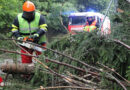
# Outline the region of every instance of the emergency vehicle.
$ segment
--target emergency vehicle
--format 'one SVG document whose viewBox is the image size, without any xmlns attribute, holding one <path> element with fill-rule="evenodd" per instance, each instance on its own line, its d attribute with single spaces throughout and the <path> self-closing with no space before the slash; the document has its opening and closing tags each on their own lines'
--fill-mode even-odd
<svg viewBox="0 0 130 90">
<path fill-rule="evenodd" d="M 87 21 L 87 17 L 91 16 L 90 15 L 95 17 L 95 19 L 99 25 L 102 23 L 105 16 L 106 15 L 100 14 L 102 13 L 92 12 L 79 12 L 77 13 L 71 13 L 69 16 L 69 18 L 68 29 L 71 34 L 76 34 L 76 32 L 83 32 L 84 27 Z M 110 21 L 109 17 L 106 16 L 106 17 L 103 24 L 102 25 L 101 30 L 102 34 L 110 34 L 111 32 Z"/>
</svg>

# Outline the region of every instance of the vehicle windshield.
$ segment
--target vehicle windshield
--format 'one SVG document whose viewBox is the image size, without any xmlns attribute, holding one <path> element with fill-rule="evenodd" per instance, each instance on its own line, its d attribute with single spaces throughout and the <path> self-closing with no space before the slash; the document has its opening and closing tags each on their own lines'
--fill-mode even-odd
<svg viewBox="0 0 130 90">
<path fill-rule="evenodd" d="M 86 21 L 86 17 L 84 16 L 72 16 L 74 17 L 70 17 L 69 20 L 69 25 L 85 25 Z"/>
</svg>

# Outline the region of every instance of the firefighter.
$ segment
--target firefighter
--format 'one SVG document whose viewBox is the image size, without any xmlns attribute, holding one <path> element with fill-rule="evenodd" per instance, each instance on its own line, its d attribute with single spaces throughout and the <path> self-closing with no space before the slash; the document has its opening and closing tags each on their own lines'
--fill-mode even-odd
<svg viewBox="0 0 130 90">
<path fill-rule="evenodd" d="M 97 29 L 99 26 L 96 20 L 94 15 L 90 14 L 88 14 L 87 19 L 87 21 L 84 27 L 84 31 L 88 31 L 89 32 Z"/>
<path fill-rule="evenodd" d="M 12 29 L 13 37 L 14 35 L 17 39 L 18 40 L 22 40 L 26 37 L 30 37 L 30 35 L 32 40 L 33 40 L 32 42 L 39 44 L 43 46 L 46 46 L 46 38 L 45 34 L 47 30 L 47 23 L 46 25 L 45 20 L 43 16 L 39 13 L 35 11 L 36 9 L 35 10 L 35 5 L 31 2 L 30 1 L 26 1 L 26 3 L 25 1 L 22 8 L 23 10 L 23 12 L 17 15 L 17 16 L 14 20 L 13 24 L 12 25 Z M 21 59 L 22 63 L 32 63 L 32 57 L 24 55 L 21 55 Z M 32 54 L 34 50 L 26 48 L 27 47 L 23 47 L 26 51 L 25 52 L 22 48 L 21 53 L 27 54 L 27 53 L 26 50 L 27 51 L 31 54 Z M 39 55 L 42 53 L 37 51 L 36 50 L 36 54 Z"/>
</svg>

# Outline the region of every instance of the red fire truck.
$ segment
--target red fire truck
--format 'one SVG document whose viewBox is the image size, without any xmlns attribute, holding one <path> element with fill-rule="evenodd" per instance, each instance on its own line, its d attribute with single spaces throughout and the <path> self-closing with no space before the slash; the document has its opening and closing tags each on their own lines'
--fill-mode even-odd
<svg viewBox="0 0 130 90">
<path fill-rule="evenodd" d="M 90 14 L 91 15 L 95 17 L 95 19 L 99 25 L 102 23 L 105 16 L 103 14 L 94 12 L 81 12 L 77 13 L 71 13 L 69 17 L 68 29 L 71 34 L 76 34 L 76 32 L 82 32 L 87 21 L 87 16 L 88 18 Z M 102 25 L 101 30 L 102 34 L 110 34 L 111 32 L 110 21 L 109 17 L 106 17 L 103 24 Z"/>
</svg>

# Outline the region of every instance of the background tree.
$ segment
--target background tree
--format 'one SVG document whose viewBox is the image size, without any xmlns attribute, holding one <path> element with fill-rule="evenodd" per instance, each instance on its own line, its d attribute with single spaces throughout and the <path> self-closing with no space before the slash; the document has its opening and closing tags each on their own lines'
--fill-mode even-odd
<svg viewBox="0 0 130 90">
<path fill-rule="evenodd" d="M 11 31 L 6 31 L 10 29 L 12 23 L 14 18 L 16 17 L 17 13 L 21 11 L 21 7 L 22 3 L 23 0 L 8 0 L 10 1 L 6 0 L 1 0 L 0 3 L 0 19 L 1 23 L 0 21 L 0 27 L 1 33 L 4 32 L 9 32 Z"/>
</svg>

